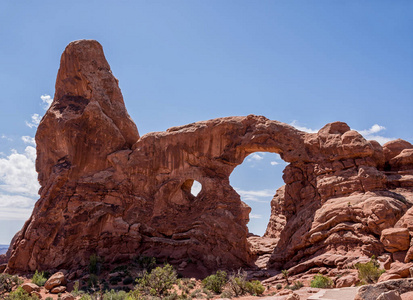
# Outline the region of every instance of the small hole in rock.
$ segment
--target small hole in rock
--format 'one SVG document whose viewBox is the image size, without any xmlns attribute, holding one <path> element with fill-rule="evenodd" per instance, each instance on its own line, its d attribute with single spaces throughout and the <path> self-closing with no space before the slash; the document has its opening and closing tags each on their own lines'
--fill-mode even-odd
<svg viewBox="0 0 413 300">
<path fill-rule="evenodd" d="M 202 184 L 199 182 L 195 180 L 194 180 L 193 184 L 191 188 L 191 194 L 196 197 L 200 192 L 202 188 Z"/>
<path fill-rule="evenodd" d="M 193 179 L 187 179 L 184 183 L 183 182 L 182 189 L 188 193 L 192 194 L 192 196 L 196 197 L 200 192 L 202 189 L 202 184 L 199 182 Z"/>
</svg>

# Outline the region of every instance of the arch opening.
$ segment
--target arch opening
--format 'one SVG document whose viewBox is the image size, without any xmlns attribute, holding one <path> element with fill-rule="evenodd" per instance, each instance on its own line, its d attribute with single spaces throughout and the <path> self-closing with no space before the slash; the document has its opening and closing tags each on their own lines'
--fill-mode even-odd
<svg viewBox="0 0 413 300">
<path fill-rule="evenodd" d="M 230 184 L 240 196 L 242 201 L 249 205 L 251 209 L 248 226 L 249 232 L 255 235 L 264 236 L 270 219 L 271 211 L 271 201 L 277 190 L 285 184 L 282 178 L 282 173 L 287 163 L 281 159 L 279 155 L 275 153 L 265 152 L 256 152 L 249 155 L 244 159 L 243 163 L 237 166 L 232 172 L 230 176 Z"/>
<path fill-rule="evenodd" d="M 198 197 L 196 196 L 201 192 L 202 188 L 202 184 L 196 180 L 192 179 L 187 179 L 182 185 L 181 189 L 190 194 L 194 197 Z"/>
</svg>

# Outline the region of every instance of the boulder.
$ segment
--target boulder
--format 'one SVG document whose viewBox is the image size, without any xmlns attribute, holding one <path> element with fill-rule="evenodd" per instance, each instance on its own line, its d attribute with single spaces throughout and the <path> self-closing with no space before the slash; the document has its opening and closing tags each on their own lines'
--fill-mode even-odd
<svg viewBox="0 0 413 300">
<path fill-rule="evenodd" d="M 341 277 L 337 279 L 335 284 L 336 288 L 350 287 L 354 285 L 355 285 L 358 280 L 357 276 L 356 276 L 352 274 L 350 275 L 346 275 Z"/>
<path fill-rule="evenodd" d="M 75 297 L 71 294 L 66 294 L 64 295 L 63 295 L 61 299 L 64 300 L 75 300 Z"/>
<path fill-rule="evenodd" d="M 26 292 L 30 294 L 34 291 L 38 292 L 40 291 L 40 287 L 37 285 L 33 283 L 23 283 L 21 286 Z"/>
<path fill-rule="evenodd" d="M 393 291 L 384 292 L 378 296 L 376 300 L 402 300 L 402 299 L 397 291 L 391 290 Z"/>
<path fill-rule="evenodd" d="M 67 282 L 65 276 L 62 272 L 58 272 L 54 274 L 53 274 L 46 282 L 44 286 L 46 290 L 51 290 L 55 287 L 61 286 L 65 286 Z"/>
<path fill-rule="evenodd" d="M 50 293 L 55 294 L 57 294 L 62 293 L 66 291 L 66 286 L 55 286 L 57 287 L 53 287 L 50 291 Z"/>
<path fill-rule="evenodd" d="M 294 293 L 290 294 L 284 299 L 287 300 L 300 300 L 300 296 L 298 294 Z"/>
<path fill-rule="evenodd" d="M 405 293 L 413 291 L 413 279 L 396 279 L 391 281 L 381 282 L 376 284 L 366 285 L 359 288 L 356 295 L 355 300 L 375 300 L 382 294 L 391 291 L 397 291 L 401 295 Z"/>
<path fill-rule="evenodd" d="M 410 237 L 409 232 L 407 228 L 389 228 L 382 231 L 380 240 L 383 244 L 386 251 L 391 252 L 403 251 L 408 249 L 410 245 Z"/>
</svg>

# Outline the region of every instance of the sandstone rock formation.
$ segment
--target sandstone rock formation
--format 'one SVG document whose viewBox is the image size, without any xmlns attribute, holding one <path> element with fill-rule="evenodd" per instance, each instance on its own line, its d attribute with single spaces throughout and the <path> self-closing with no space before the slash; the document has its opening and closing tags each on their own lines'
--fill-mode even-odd
<svg viewBox="0 0 413 300">
<path fill-rule="evenodd" d="M 14 242 L 7 269 L 8 273 L 50 269 L 76 269 L 88 264 L 90 255 L 97 254 L 109 262 L 127 261 L 138 255 L 157 256 L 177 265 L 188 260 L 202 270 L 251 266 L 255 252 L 249 249 L 247 225 L 250 209 L 229 184 L 230 173 L 250 154 L 258 151 L 278 153 L 288 164 L 284 171 L 285 186 L 279 189 L 271 204 L 271 217 L 266 234 L 267 238 L 278 239 L 267 268 L 290 268 L 292 274 L 303 272 L 314 266 L 341 267 L 352 264 L 358 256 L 380 255 L 386 251 L 380 239 L 383 230 L 394 227 L 407 228 L 411 237 L 413 193 L 413 145 L 400 139 L 382 146 L 375 141 L 368 141 L 342 121 L 328 124 L 316 134 L 302 132 L 289 125 L 260 116 L 230 117 L 194 123 L 139 137 L 138 130 L 126 111 L 116 78 L 112 75 L 101 46 L 95 41 L 79 41 L 69 44 L 63 54 L 57 78 L 54 101 L 40 123 L 36 136 L 37 154 L 36 166 L 41 186 L 40 197 L 31 216 Z M 196 197 L 190 193 L 194 179 L 202 184 L 202 190 Z"/>
</svg>

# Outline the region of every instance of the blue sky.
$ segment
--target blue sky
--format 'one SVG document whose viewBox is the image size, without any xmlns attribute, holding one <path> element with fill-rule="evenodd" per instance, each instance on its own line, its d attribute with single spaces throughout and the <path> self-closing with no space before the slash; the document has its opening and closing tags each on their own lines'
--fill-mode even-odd
<svg viewBox="0 0 413 300">
<path fill-rule="evenodd" d="M 313 131 L 332 121 L 344 121 L 369 138 L 376 138 L 382 143 L 393 138 L 403 138 L 413 143 L 413 34 L 413 1 L 333 1 L 329 0 L 299 1 L 201 1 L 197 0 L 185 1 L 7 1 L 0 1 L 0 86 L 1 90 L 0 151 L 0 244 L 7 243 L 29 215 L 37 196 L 36 174 L 33 169 L 36 120 L 42 116 L 54 93 L 54 85 L 61 53 L 69 42 L 79 39 L 96 39 L 102 44 L 113 72 L 119 80 L 127 108 L 142 134 L 192 122 L 225 116 L 257 114 Z M 231 183 L 253 209 L 250 230 L 262 234 L 269 218 L 269 203 L 275 190 L 282 185 L 282 170 L 285 165 L 280 159 L 268 153 L 251 155 L 231 174 Z"/>
</svg>

